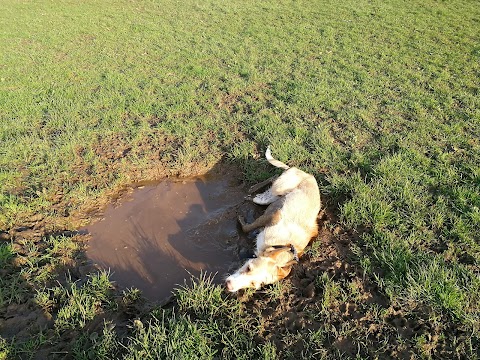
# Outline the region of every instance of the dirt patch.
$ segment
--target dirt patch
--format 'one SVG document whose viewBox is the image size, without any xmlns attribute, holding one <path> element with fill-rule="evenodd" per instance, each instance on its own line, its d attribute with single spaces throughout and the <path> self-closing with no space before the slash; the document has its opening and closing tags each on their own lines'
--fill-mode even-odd
<svg viewBox="0 0 480 360">
<path fill-rule="evenodd" d="M 384 292 L 365 274 L 352 250 L 359 242 L 359 234 L 345 230 L 338 226 L 338 220 L 333 209 L 324 209 L 319 216 L 319 235 L 306 250 L 304 255 L 293 269 L 290 275 L 279 284 L 266 287 L 254 293 L 240 292 L 237 296 L 244 304 L 249 316 L 261 315 L 259 322 L 260 332 L 256 339 L 258 343 L 273 343 L 278 351 L 280 359 L 299 358 L 359 358 L 406 359 L 415 358 L 420 354 L 442 358 L 455 358 L 457 350 L 453 347 L 450 337 L 454 334 L 460 338 L 459 346 L 467 346 L 465 329 L 454 328 L 445 321 L 436 322 L 428 317 L 428 309 L 401 307 L 390 301 Z"/>
<path fill-rule="evenodd" d="M 226 179 L 218 176 L 203 176 L 178 180 L 166 180 L 156 184 L 137 187 L 127 198 L 113 206 L 108 206 L 102 219 L 81 229 L 91 235 L 86 251 L 86 256 L 100 268 L 112 271 L 112 278 L 122 289 L 136 287 L 150 300 L 158 300 L 169 296 L 173 288 L 182 283 L 192 275 L 199 276 L 200 272 L 215 273 L 215 282 L 220 283 L 223 278 L 239 260 L 240 244 L 246 241 L 246 237 L 237 231 L 237 207 L 243 202 L 245 194 L 242 187 L 231 178 Z"/>
</svg>

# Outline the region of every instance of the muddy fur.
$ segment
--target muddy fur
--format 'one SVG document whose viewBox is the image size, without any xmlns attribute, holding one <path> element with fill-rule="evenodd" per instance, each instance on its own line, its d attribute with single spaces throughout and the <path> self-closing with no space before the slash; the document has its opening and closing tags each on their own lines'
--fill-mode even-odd
<svg viewBox="0 0 480 360">
<path fill-rule="evenodd" d="M 256 239 L 255 258 L 249 260 L 238 270 L 226 279 L 226 286 L 229 291 L 234 292 L 240 289 L 249 287 L 258 289 L 263 285 L 273 283 L 287 276 L 297 259 L 297 254 L 300 256 L 310 241 L 318 232 L 317 218 L 321 205 L 319 190 L 316 180 L 313 176 L 297 168 L 291 168 L 287 165 L 273 158 L 268 147 L 265 158 L 273 165 L 285 170 L 282 175 L 275 179 L 269 189 L 253 198 L 253 202 L 260 205 L 268 205 L 266 212 L 250 224 L 246 223 L 242 216 L 238 218 L 244 232 L 262 228 Z"/>
</svg>

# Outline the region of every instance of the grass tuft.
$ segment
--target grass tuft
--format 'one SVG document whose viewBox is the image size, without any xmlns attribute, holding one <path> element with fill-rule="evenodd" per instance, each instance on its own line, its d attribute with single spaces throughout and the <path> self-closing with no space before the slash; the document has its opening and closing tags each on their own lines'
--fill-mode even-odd
<svg viewBox="0 0 480 360">
<path fill-rule="evenodd" d="M 100 273 L 89 276 L 89 280 L 81 286 L 74 282 L 69 282 L 66 287 L 61 286 L 51 289 L 54 298 L 59 298 L 59 308 L 55 320 L 55 328 L 57 332 L 61 332 L 67 329 L 83 328 L 87 322 L 93 319 L 101 309 L 101 305 L 107 305 L 112 302 L 110 290 L 113 288 L 109 280 L 109 274 L 105 272 Z"/>
<path fill-rule="evenodd" d="M 76 360 L 83 360 L 92 359 L 107 360 L 117 358 L 117 355 L 120 344 L 113 324 L 105 321 L 100 335 L 96 332 L 84 334 L 77 340 L 73 346 L 72 351 L 73 358 Z"/>
<path fill-rule="evenodd" d="M 6 244 L 2 243 L 0 245 L 0 268 L 4 268 L 13 257 L 14 253 L 10 244 Z"/>
<path fill-rule="evenodd" d="M 198 326 L 187 317 L 183 317 L 169 316 L 167 320 L 163 316 L 161 320 L 154 317 L 147 324 L 140 326 L 136 326 L 134 335 L 128 339 L 128 343 L 126 347 L 126 353 L 123 358 L 127 360 L 140 359 L 172 359 L 176 358 L 181 359 L 213 359 L 216 352 L 212 347 L 211 343 L 198 327 Z"/>
</svg>

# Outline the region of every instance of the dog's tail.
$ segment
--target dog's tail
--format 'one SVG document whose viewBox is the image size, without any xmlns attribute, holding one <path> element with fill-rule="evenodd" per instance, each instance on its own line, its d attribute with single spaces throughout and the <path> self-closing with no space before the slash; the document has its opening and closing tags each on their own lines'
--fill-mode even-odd
<svg viewBox="0 0 480 360">
<path fill-rule="evenodd" d="M 270 164 L 271 164 L 276 167 L 281 168 L 285 170 L 289 169 L 290 167 L 284 163 L 278 160 L 273 158 L 271 154 L 270 146 L 268 146 L 265 154 L 266 158 Z"/>
</svg>

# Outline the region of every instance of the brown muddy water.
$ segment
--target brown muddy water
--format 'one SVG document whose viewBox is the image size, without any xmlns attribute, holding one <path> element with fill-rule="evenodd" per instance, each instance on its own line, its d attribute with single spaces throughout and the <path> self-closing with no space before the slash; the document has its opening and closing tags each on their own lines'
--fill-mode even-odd
<svg viewBox="0 0 480 360">
<path fill-rule="evenodd" d="M 110 270 L 112 278 L 121 289 L 136 287 L 150 300 L 162 300 L 169 296 L 174 288 L 184 284 L 185 279 L 189 279 L 191 275 L 197 276 L 202 272 L 216 274 L 213 281 L 220 283 L 228 272 L 233 270 L 238 264 L 239 244 L 244 236 L 238 231 L 236 219 L 238 207 L 243 201 L 245 194 L 241 187 L 227 180 L 204 177 L 174 181 L 167 180 L 156 184 L 137 188 L 125 199 L 116 206 L 110 205 L 105 211 L 102 219 L 89 225 L 85 229 L 91 236 L 86 253 L 88 258 L 95 263 L 98 268 Z"/>
</svg>

